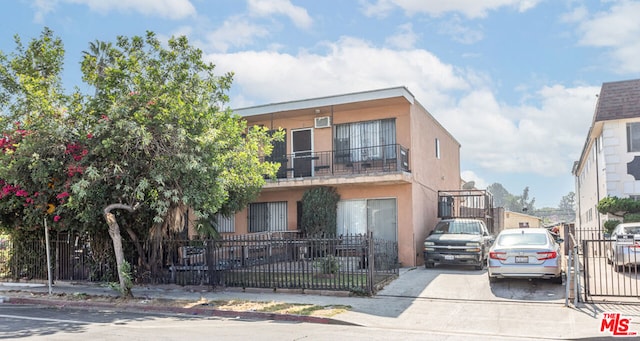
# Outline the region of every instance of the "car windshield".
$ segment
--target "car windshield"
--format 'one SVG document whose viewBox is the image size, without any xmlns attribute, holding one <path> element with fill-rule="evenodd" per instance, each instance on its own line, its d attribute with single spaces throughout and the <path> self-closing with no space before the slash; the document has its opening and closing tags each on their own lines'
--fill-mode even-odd
<svg viewBox="0 0 640 341">
<path fill-rule="evenodd" d="M 545 245 L 547 242 L 547 236 L 543 234 L 539 233 L 520 233 L 516 234 L 506 234 L 500 235 L 496 241 L 498 245 L 504 246 L 527 245 Z"/>
<path fill-rule="evenodd" d="M 623 233 L 626 234 L 640 234 L 640 226 L 628 226 L 623 228 Z"/>
<path fill-rule="evenodd" d="M 439 222 L 433 232 L 435 234 L 481 234 L 481 228 L 479 223 L 475 222 L 447 221 Z"/>
</svg>

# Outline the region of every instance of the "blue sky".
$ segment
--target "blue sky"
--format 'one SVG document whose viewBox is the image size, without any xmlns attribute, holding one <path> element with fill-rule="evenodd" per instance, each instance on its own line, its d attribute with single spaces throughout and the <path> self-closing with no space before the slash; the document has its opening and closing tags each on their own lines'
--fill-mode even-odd
<svg viewBox="0 0 640 341">
<path fill-rule="evenodd" d="M 575 188 L 570 168 L 580 155 L 592 119 L 598 93 L 603 82 L 640 78 L 640 1 L 612 0 L 590 1 L 558 0 L 248 0 L 18 0 L 4 2 L 0 19 L 0 50 L 7 54 L 14 50 L 13 36 L 17 34 L 25 41 L 37 36 L 46 25 L 62 38 L 66 48 L 65 85 L 82 87 L 79 64 L 82 52 L 94 40 L 114 41 L 118 35 L 143 35 L 149 29 L 165 39 L 173 35 L 185 35 L 204 52 L 207 59 L 216 64 L 220 73 L 230 71 L 235 73 L 229 105 L 234 108 L 406 85 L 421 104 L 461 143 L 461 170 L 463 179 L 475 182 L 480 189 L 499 181 L 511 194 L 520 194 L 527 185 L 538 207 L 556 207 L 562 197 Z"/>
</svg>

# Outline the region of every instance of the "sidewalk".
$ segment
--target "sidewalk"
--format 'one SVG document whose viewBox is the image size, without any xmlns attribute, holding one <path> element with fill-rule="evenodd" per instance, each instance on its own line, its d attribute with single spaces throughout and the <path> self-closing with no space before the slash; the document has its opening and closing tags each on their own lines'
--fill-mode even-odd
<svg viewBox="0 0 640 341">
<path fill-rule="evenodd" d="M 312 304 L 321 306 L 348 305 L 351 309 L 330 318 L 286 315 L 278 316 L 269 313 L 245 312 L 225 312 L 208 309 L 200 311 L 191 308 L 188 313 L 207 314 L 215 316 L 232 316 L 323 323 L 359 325 L 369 327 L 436 332 L 453 332 L 468 336 L 525 338 L 538 339 L 571 339 L 611 337 L 612 333 L 600 330 L 604 312 L 619 313 L 622 317 L 631 319 L 629 331 L 640 332 L 640 305 L 604 304 L 581 304 L 577 307 L 565 307 L 564 301 L 535 302 L 530 301 L 442 299 L 430 297 L 422 297 L 414 292 L 416 273 L 403 268 L 400 277 L 373 297 L 355 297 L 275 292 L 267 290 L 250 290 L 196 291 L 174 286 L 140 286 L 132 289 L 136 300 L 162 299 L 173 300 L 238 300 Z M 30 293 L 49 293 L 47 285 L 28 285 L 12 283 L 0 283 L 0 302 L 17 303 L 55 304 L 36 297 Z M 118 293 L 111 288 L 84 284 L 58 283 L 53 287 L 52 294 L 81 294 L 117 297 Z M 183 313 L 187 311 L 172 309 L 164 310 L 173 313 Z M 87 303 L 70 304 L 67 300 L 65 306 L 82 305 L 86 307 Z M 143 309 L 158 311 L 163 309 Z"/>
</svg>

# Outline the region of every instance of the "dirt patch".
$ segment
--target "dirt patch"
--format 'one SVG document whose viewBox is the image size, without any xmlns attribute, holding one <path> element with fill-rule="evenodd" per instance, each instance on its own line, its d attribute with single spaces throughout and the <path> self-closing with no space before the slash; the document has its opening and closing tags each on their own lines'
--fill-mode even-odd
<svg viewBox="0 0 640 341">
<path fill-rule="evenodd" d="M 243 312 L 241 311 L 264 312 L 279 314 L 290 314 L 306 316 L 327 317 L 331 317 L 350 310 L 352 307 L 345 305 L 336 305 L 324 306 L 309 304 L 290 303 L 273 301 L 222 300 L 208 300 L 204 298 L 197 300 L 184 300 L 162 299 L 157 298 L 151 299 L 143 299 L 139 298 L 127 299 L 113 297 L 109 296 L 89 295 L 82 293 L 69 294 L 63 293 L 50 296 L 43 293 L 31 293 L 27 294 L 18 292 L 4 292 L 4 296 L 26 297 L 49 300 L 108 304 L 134 306 L 142 308 L 147 307 L 160 307 L 189 309 L 193 308 Z"/>
</svg>

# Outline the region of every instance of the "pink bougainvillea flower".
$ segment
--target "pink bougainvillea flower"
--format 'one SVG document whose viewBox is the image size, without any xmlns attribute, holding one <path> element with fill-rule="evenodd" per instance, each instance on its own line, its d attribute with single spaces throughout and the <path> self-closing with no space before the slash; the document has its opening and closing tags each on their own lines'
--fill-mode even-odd
<svg viewBox="0 0 640 341">
<path fill-rule="evenodd" d="M 16 191 L 15 195 L 19 197 L 28 197 L 29 195 L 27 191 L 22 189 L 20 189 Z"/>
<path fill-rule="evenodd" d="M 59 222 L 57 221 L 61 220 L 61 217 L 59 215 L 55 215 L 53 220 L 55 221 L 53 222 Z"/>
<path fill-rule="evenodd" d="M 93 138 L 93 134 L 89 133 L 87 135 L 88 140 L 89 139 Z"/>
<path fill-rule="evenodd" d="M 58 199 L 62 199 L 69 196 L 69 193 L 65 191 L 66 192 L 63 192 L 57 195 L 56 198 Z"/>
</svg>

